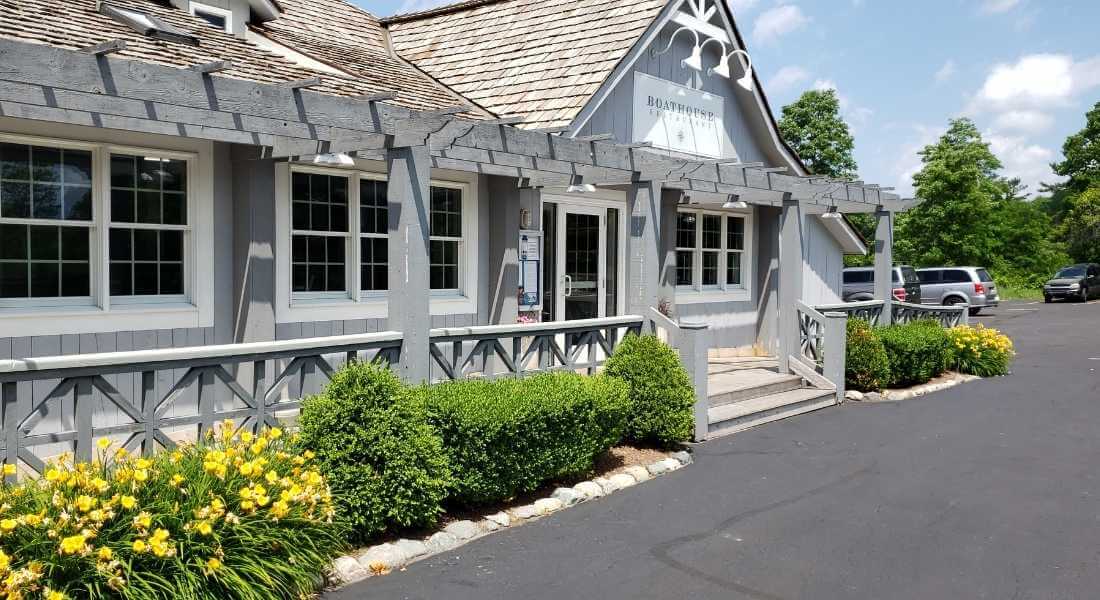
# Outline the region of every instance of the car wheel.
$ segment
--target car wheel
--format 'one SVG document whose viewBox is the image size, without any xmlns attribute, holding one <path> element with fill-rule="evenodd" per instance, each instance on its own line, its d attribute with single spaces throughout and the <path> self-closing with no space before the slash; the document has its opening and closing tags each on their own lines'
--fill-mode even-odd
<svg viewBox="0 0 1100 600">
<path fill-rule="evenodd" d="M 1086 302 L 1089 300 L 1090 296 L 1089 291 L 1087 287 L 1083 287 L 1081 290 L 1081 300 L 1082 302 Z"/>
<path fill-rule="evenodd" d="M 1051 296 L 1047 295 L 1048 296 L 1044 296 L 1044 299 L 1045 303 L 1051 303 L 1053 302 L 1053 298 Z"/>
<path fill-rule="evenodd" d="M 972 307 L 968 309 L 968 311 L 970 316 L 975 316 L 979 314 L 981 310 L 981 307 Z"/>
</svg>

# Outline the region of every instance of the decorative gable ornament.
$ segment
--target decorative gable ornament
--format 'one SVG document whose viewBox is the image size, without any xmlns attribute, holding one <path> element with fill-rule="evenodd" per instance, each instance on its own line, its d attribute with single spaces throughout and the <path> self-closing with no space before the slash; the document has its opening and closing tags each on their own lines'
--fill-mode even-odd
<svg viewBox="0 0 1100 600">
<path fill-rule="evenodd" d="M 702 50 L 709 43 L 718 43 L 721 47 L 721 57 L 717 66 L 704 70 L 709 75 L 718 75 L 727 79 L 731 78 L 729 63 L 731 56 L 742 55 L 747 63 L 744 76 L 737 80 L 738 85 L 749 91 L 753 90 L 752 65 L 751 57 L 746 51 L 733 47 L 733 43 L 725 29 L 711 25 L 710 20 L 717 10 L 717 6 L 707 7 L 708 0 L 686 0 L 685 4 L 690 8 L 690 12 L 680 10 L 673 18 L 673 22 L 682 26 L 672 34 L 666 47 L 654 55 L 664 54 L 670 50 L 677 36 L 685 30 L 694 36 L 695 42 L 691 55 L 681 61 L 683 66 L 697 71 L 704 71 L 702 63 Z M 731 48 L 727 53 L 727 46 Z"/>
</svg>

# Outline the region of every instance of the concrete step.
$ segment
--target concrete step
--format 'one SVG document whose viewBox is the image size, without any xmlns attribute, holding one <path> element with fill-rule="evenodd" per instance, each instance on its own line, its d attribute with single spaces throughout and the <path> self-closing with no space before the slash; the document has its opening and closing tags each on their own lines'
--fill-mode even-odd
<svg viewBox="0 0 1100 600">
<path fill-rule="evenodd" d="M 837 403 L 834 391 L 815 388 L 801 388 L 710 408 L 708 412 L 708 433 L 711 438 L 735 433 L 762 424 L 831 406 Z"/>
<path fill-rule="evenodd" d="M 754 369 L 714 374 L 710 375 L 708 382 L 709 407 L 715 407 L 801 388 L 803 384 L 803 380 L 800 376 L 791 374 L 784 375 L 761 369 Z"/>
<path fill-rule="evenodd" d="M 712 374 L 720 373 L 733 372 L 741 370 L 750 370 L 765 369 L 774 372 L 778 370 L 778 363 L 776 357 L 731 357 L 727 358 L 712 358 L 708 359 L 708 372 Z"/>
</svg>

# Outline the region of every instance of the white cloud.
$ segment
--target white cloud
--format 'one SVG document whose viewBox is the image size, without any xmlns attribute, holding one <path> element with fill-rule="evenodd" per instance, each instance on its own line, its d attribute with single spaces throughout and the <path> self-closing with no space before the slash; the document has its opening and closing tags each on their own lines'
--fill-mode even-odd
<svg viewBox="0 0 1100 600">
<path fill-rule="evenodd" d="M 1011 131 L 1033 135 L 1045 132 L 1053 125 L 1054 119 L 1051 115 L 1035 110 L 1012 110 L 997 115 L 992 126 L 999 131 Z"/>
<path fill-rule="evenodd" d="M 945 130 L 943 127 L 932 127 L 921 124 L 911 125 L 912 135 L 896 152 L 897 158 L 889 171 L 889 175 L 893 178 L 893 184 L 899 194 L 903 197 L 910 197 L 914 196 L 913 177 L 924 166 L 918 153 L 928 145 L 935 143 Z"/>
<path fill-rule="evenodd" d="M 998 14 L 1010 11 L 1011 10 L 1021 4 L 1021 0 L 984 0 L 982 3 L 980 8 L 981 12 L 988 14 Z"/>
<path fill-rule="evenodd" d="M 1022 56 L 1015 64 L 996 64 L 975 97 L 975 110 L 990 109 L 999 111 L 1026 108 L 1050 108 L 1065 105 L 1075 91 L 1074 75 L 1075 65 L 1072 57 L 1062 54 L 1034 54 Z"/>
<path fill-rule="evenodd" d="M 775 93 L 782 93 L 793 88 L 805 81 L 810 77 L 810 73 L 800 66 L 790 65 L 781 68 L 770 80 L 768 84 L 768 90 Z"/>
<path fill-rule="evenodd" d="M 758 0 L 727 0 L 728 3 L 735 17 L 738 17 L 754 8 L 758 2 Z"/>
<path fill-rule="evenodd" d="M 753 38 L 757 43 L 764 44 L 773 42 L 783 35 L 796 31 L 808 24 L 810 20 L 797 5 L 785 4 L 767 10 L 756 18 L 753 29 Z"/>
<path fill-rule="evenodd" d="M 1027 185 L 1027 193 L 1032 196 L 1038 193 L 1040 183 L 1045 182 L 1052 183 L 1058 179 L 1051 170 L 1048 164 L 1055 159 L 1055 154 L 1052 150 L 1030 142 L 1023 136 L 1002 135 L 994 131 L 988 131 L 983 136 L 990 146 L 990 150 L 1003 162 L 1002 174 L 1007 177 L 1020 179 L 1023 184 Z"/>
<path fill-rule="evenodd" d="M 953 78 L 957 71 L 956 65 L 953 59 L 948 59 L 939 70 L 937 70 L 934 76 L 937 84 L 943 83 Z"/>
</svg>

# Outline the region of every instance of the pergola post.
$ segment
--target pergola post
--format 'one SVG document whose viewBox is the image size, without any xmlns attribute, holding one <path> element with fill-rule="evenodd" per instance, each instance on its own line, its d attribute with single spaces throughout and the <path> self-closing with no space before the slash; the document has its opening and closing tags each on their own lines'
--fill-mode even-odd
<svg viewBox="0 0 1100 600">
<path fill-rule="evenodd" d="M 632 184 L 628 196 L 629 221 L 630 225 L 627 252 L 629 262 L 627 288 L 629 292 L 627 299 L 627 311 L 632 314 L 647 316 L 649 308 L 657 308 L 660 285 L 660 234 L 662 183 L 653 181 L 643 181 Z"/>
<path fill-rule="evenodd" d="M 430 171 L 431 159 L 429 147 L 419 146 L 391 148 L 387 152 L 389 229 L 388 310 L 388 329 L 403 332 L 403 339 L 397 372 L 407 383 L 418 384 L 429 380 L 429 340 L 430 322 L 429 247 Z"/>
<path fill-rule="evenodd" d="M 892 307 L 893 297 L 892 292 L 894 288 L 892 277 L 893 261 L 892 251 L 893 239 L 893 213 L 880 207 L 875 213 L 876 219 L 876 230 L 874 246 L 874 298 L 885 301 L 879 323 L 884 326 L 892 323 Z"/>
<path fill-rule="evenodd" d="M 780 229 L 779 273 L 778 290 L 778 343 L 778 365 L 781 372 L 789 372 L 789 357 L 799 353 L 799 331 L 797 301 L 801 298 L 803 289 L 803 270 L 804 266 L 801 224 L 801 213 L 799 203 L 788 193 L 783 196 Z"/>
</svg>

